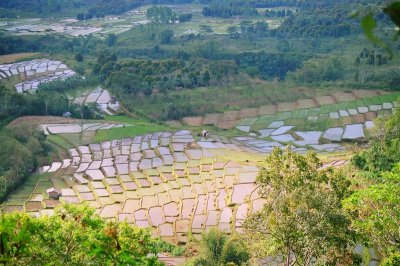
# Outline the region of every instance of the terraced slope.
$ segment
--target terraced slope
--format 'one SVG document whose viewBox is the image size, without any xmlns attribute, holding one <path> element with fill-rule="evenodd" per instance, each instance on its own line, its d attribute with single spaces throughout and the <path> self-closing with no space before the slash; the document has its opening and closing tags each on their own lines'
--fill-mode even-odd
<svg viewBox="0 0 400 266">
<path fill-rule="evenodd" d="M 49 82 L 58 79 L 64 80 L 69 77 L 73 76 L 76 74 L 73 70 L 69 69 L 66 65 L 59 61 L 54 61 L 46 59 L 35 59 L 35 60 L 9 64 L 0 65 L 0 81 L 9 78 L 13 76 L 18 76 L 23 82 L 16 84 L 15 88 L 18 93 L 27 92 L 33 92 L 37 90 L 38 86 L 42 83 Z"/>
<path fill-rule="evenodd" d="M 70 97 L 70 100 L 76 102 L 74 103 L 83 104 L 96 104 L 99 110 L 100 110 L 106 114 L 111 115 L 115 112 L 119 110 L 120 106 L 120 103 L 114 98 L 113 98 L 108 90 L 105 90 L 100 87 L 98 87 L 94 89 L 94 90 L 82 92 L 79 97 L 76 98 Z"/>
<path fill-rule="evenodd" d="M 317 124 L 317 127 L 325 129 L 330 126 L 332 127 L 344 124 L 359 123 L 372 120 L 376 112 L 382 109 L 385 102 L 385 109 L 392 109 L 393 103 L 400 95 L 399 93 L 390 93 L 380 90 L 356 90 L 349 92 L 338 92 L 332 95 L 315 97 L 311 99 L 304 99 L 293 102 L 280 103 L 273 105 L 268 105 L 255 108 L 249 108 L 221 113 L 208 114 L 204 116 L 188 117 L 181 119 L 184 123 L 192 126 L 213 125 L 222 129 L 231 129 L 236 127 L 245 132 L 255 131 L 266 128 L 272 121 L 284 121 L 286 125 L 289 125 L 308 128 L 312 124 Z"/>
<path fill-rule="evenodd" d="M 43 174 L 32 178 L 9 198 L 4 205 L 4 211 L 23 210 L 35 215 L 45 215 L 53 213 L 53 208 L 61 202 L 76 203 L 86 203 L 95 208 L 103 218 L 123 220 L 140 227 L 152 227 L 154 234 L 172 243 L 187 242 L 190 237 L 199 238 L 202 231 L 212 227 L 218 227 L 225 232 L 240 231 L 244 220 L 250 214 L 260 209 L 264 202 L 258 193 L 256 178 L 258 171 L 257 162 L 263 158 L 254 150 L 238 142 L 234 143 L 216 136 L 205 139 L 196 140 L 188 130 L 182 130 L 177 132 L 160 132 L 129 138 L 81 146 L 69 150 L 70 158 L 42 169 Z M 46 191 L 51 188 L 60 193 L 59 199 L 50 199 Z M 347 161 L 332 162 L 333 167 L 341 165 Z"/>
</svg>

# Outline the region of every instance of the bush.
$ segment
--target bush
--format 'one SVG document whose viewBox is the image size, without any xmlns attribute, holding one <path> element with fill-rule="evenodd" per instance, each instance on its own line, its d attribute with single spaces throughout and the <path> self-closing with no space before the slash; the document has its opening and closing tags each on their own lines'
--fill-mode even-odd
<svg viewBox="0 0 400 266">
<path fill-rule="evenodd" d="M 400 253 L 398 252 L 399 253 L 395 253 L 391 255 L 382 262 L 382 266 L 395 266 L 400 265 Z"/>
<path fill-rule="evenodd" d="M 158 261 L 156 255 L 158 251 L 156 244 L 149 231 L 132 227 L 126 223 L 106 221 L 85 205 L 63 205 L 55 210 L 54 216 L 35 218 L 26 213 L 19 213 L 5 214 L 0 221 L 0 236 L 2 240 L 0 247 L 0 264 L 4 265 L 156 265 L 162 265 Z"/>
<path fill-rule="evenodd" d="M 323 81 L 334 81 L 340 79 L 344 74 L 344 67 L 342 63 L 336 58 L 332 59 L 324 60 L 311 60 L 306 62 L 303 67 L 293 72 L 289 72 L 287 77 L 292 80 L 296 82 L 303 83 L 309 83 Z"/>
<path fill-rule="evenodd" d="M 239 235 L 234 235 L 229 237 L 224 233 L 218 229 L 212 229 L 207 233 L 202 233 L 202 239 L 200 244 L 201 248 L 200 254 L 191 260 L 188 264 L 195 266 L 208 266 L 231 265 L 242 265 L 247 262 L 250 258 L 250 256 L 246 246 Z"/>
<path fill-rule="evenodd" d="M 0 131 L 0 185 L 0 202 L 4 200 L 8 193 L 14 189 L 19 185 L 34 171 L 37 166 L 36 156 L 44 152 L 45 134 L 35 129 L 37 128 L 23 126 L 19 126 L 12 129 L 4 129 Z"/>
<path fill-rule="evenodd" d="M 79 62 L 83 62 L 84 59 L 82 54 L 80 53 L 79 53 L 75 55 L 75 60 Z"/>
<path fill-rule="evenodd" d="M 236 236 L 232 236 L 226 242 L 222 253 L 222 257 L 223 257 L 225 262 L 232 263 L 234 264 L 232 265 L 241 265 L 245 263 L 250 260 L 250 255 L 245 244 L 241 239 L 240 237 Z"/>
</svg>

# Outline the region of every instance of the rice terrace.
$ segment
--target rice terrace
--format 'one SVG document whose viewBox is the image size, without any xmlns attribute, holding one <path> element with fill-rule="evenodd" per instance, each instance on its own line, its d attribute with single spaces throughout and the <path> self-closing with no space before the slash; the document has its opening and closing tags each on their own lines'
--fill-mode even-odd
<svg viewBox="0 0 400 266">
<path fill-rule="evenodd" d="M 400 161 L 399 131 L 400 107 L 398 40 L 392 37 L 398 34 L 399 2 L 365 0 L 343 1 L 312 0 L 200 1 L 175 0 L 155 1 L 140 0 L 47 1 L 7 0 L 0 3 L 0 239 L 0 265 L 11 265 L 286 265 L 400 265 L 399 229 Z"/>
</svg>

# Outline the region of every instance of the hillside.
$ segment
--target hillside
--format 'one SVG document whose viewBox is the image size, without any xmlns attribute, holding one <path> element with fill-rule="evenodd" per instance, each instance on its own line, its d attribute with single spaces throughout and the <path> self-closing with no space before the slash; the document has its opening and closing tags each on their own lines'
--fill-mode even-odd
<svg viewBox="0 0 400 266">
<path fill-rule="evenodd" d="M 355 1 L 241 0 L 173 0 L 151 1 L 125 0 L 75 0 L 7 1 L 0 1 L 0 182 L 1 218 L 0 265 L 41 265 L 46 264 L 83 265 L 104 263 L 112 265 L 333 265 L 398 265 L 400 251 L 399 242 L 399 107 L 400 85 L 398 31 L 400 13 L 399 2 L 360 0 Z"/>
</svg>

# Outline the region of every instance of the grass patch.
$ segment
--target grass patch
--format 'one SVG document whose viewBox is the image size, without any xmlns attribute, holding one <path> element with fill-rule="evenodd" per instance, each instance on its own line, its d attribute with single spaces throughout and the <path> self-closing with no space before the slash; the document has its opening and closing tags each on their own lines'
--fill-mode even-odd
<svg viewBox="0 0 400 266">
<path fill-rule="evenodd" d="M 320 108 L 310 108 L 308 111 L 308 116 L 318 116 L 320 113 Z"/>
<path fill-rule="evenodd" d="M 25 197 L 27 198 L 10 199 L 5 203 L 3 204 L 6 206 L 16 206 L 21 205 L 21 206 L 25 204 L 29 199 L 29 197 Z"/>
<path fill-rule="evenodd" d="M 64 149 L 67 149 L 72 148 L 72 145 L 68 142 L 62 137 L 59 135 L 55 135 L 51 134 L 49 135 L 48 135 L 46 140 L 47 140 L 52 143 Z"/>
<path fill-rule="evenodd" d="M 82 144 L 81 139 L 81 134 L 79 133 L 71 133 L 69 134 L 57 134 L 60 136 L 68 143 L 72 146 L 74 147 L 78 146 Z"/>
<path fill-rule="evenodd" d="M 27 178 L 24 183 L 21 184 L 16 190 L 11 193 L 10 192 L 9 198 L 14 199 L 22 199 L 22 202 L 24 198 L 29 198 L 35 189 L 37 184 L 41 180 L 48 180 L 51 175 L 50 173 L 44 173 L 42 174 L 34 174 L 28 177 Z M 46 183 L 51 184 L 50 182 L 46 182 Z"/>
<path fill-rule="evenodd" d="M 12 63 L 20 61 L 26 61 L 34 59 L 39 57 L 42 55 L 39 53 L 14 53 L 16 54 L 1 55 L 0 58 L 0 64 Z"/>
<path fill-rule="evenodd" d="M 359 99 L 355 101 L 355 105 L 358 107 L 362 107 L 366 106 L 363 100 L 364 99 Z"/>
<path fill-rule="evenodd" d="M 257 118 L 245 118 L 243 119 L 242 119 L 238 125 L 239 126 L 252 126 L 257 120 Z"/>
<path fill-rule="evenodd" d="M 96 131 L 95 140 L 95 142 L 99 142 L 109 140 L 126 138 L 127 137 L 133 137 L 139 135 L 143 135 L 149 133 L 160 131 L 166 131 L 171 130 L 170 128 L 164 125 L 154 124 L 145 124 L 141 125 L 137 125 L 128 127 L 120 128 L 114 128 L 107 130 L 100 130 Z"/>
<path fill-rule="evenodd" d="M 276 120 L 274 115 L 262 115 L 264 116 L 260 116 L 257 120 L 256 123 L 258 124 L 260 123 L 265 124 L 269 124 L 274 121 Z"/>
<path fill-rule="evenodd" d="M 300 128 L 308 121 L 305 119 L 292 119 L 294 118 L 286 120 L 285 121 L 285 125 L 288 125 L 295 126 L 296 130 L 298 128 Z"/>
<path fill-rule="evenodd" d="M 328 104 L 330 105 L 325 105 L 321 106 L 320 111 L 321 114 L 327 114 L 331 112 L 335 112 L 339 110 L 338 105 L 336 104 Z"/>
<path fill-rule="evenodd" d="M 400 92 L 396 92 L 394 93 L 380 96 L 386 101 L 384 102 L 391 102 L 396 101 L 398 100 L 400 96 Z"/>
<path fill-rule="evenodd" d="M 254 124 L 251 128 L 251 131 L 257 131 L 262 129 L 266 129 L 269 125 L 271 123 L 258 123 Z"/>
<path fill-rule="evenodd" d="M 107 121 L 122 123 L 134 125 L 139 124 L 149 123 L 149 122 L 143 119 L 139 118 L 134 118 L 123 115 L 120 115 L 110 116 L 109 115 L 104 117 L 104 120 Z"/>
<path fill-rule="evenodd" d="M 350 101 L 348 102 L 344 102 L 338 103 L 338 110 L 354 109 L 358 107 L 356 102 L 354 101 Z"/>
<path fill-rule="evenodd" d="M 308 110 L 306 109 L 297 109 L 299 110 L 294 110 L 292 113 L 292 114 L 291 118 L 294 119 L 305 119 L 308 115 Z"/>
<path fill-rule="evenodd" d="M 375 104 L 373 100 L 373 97 L 369 98 L 364 98 L 363 101 L 365 105 L 366 106 L 370 106 Z"/>
<path fill-rule="evenodd" d="M 279 120 L 283 120 L 290 119 L 292 115 L 292 113 L 291 112 L 278 112 L 276 115 L 276 119 Z"/>
</svg>

